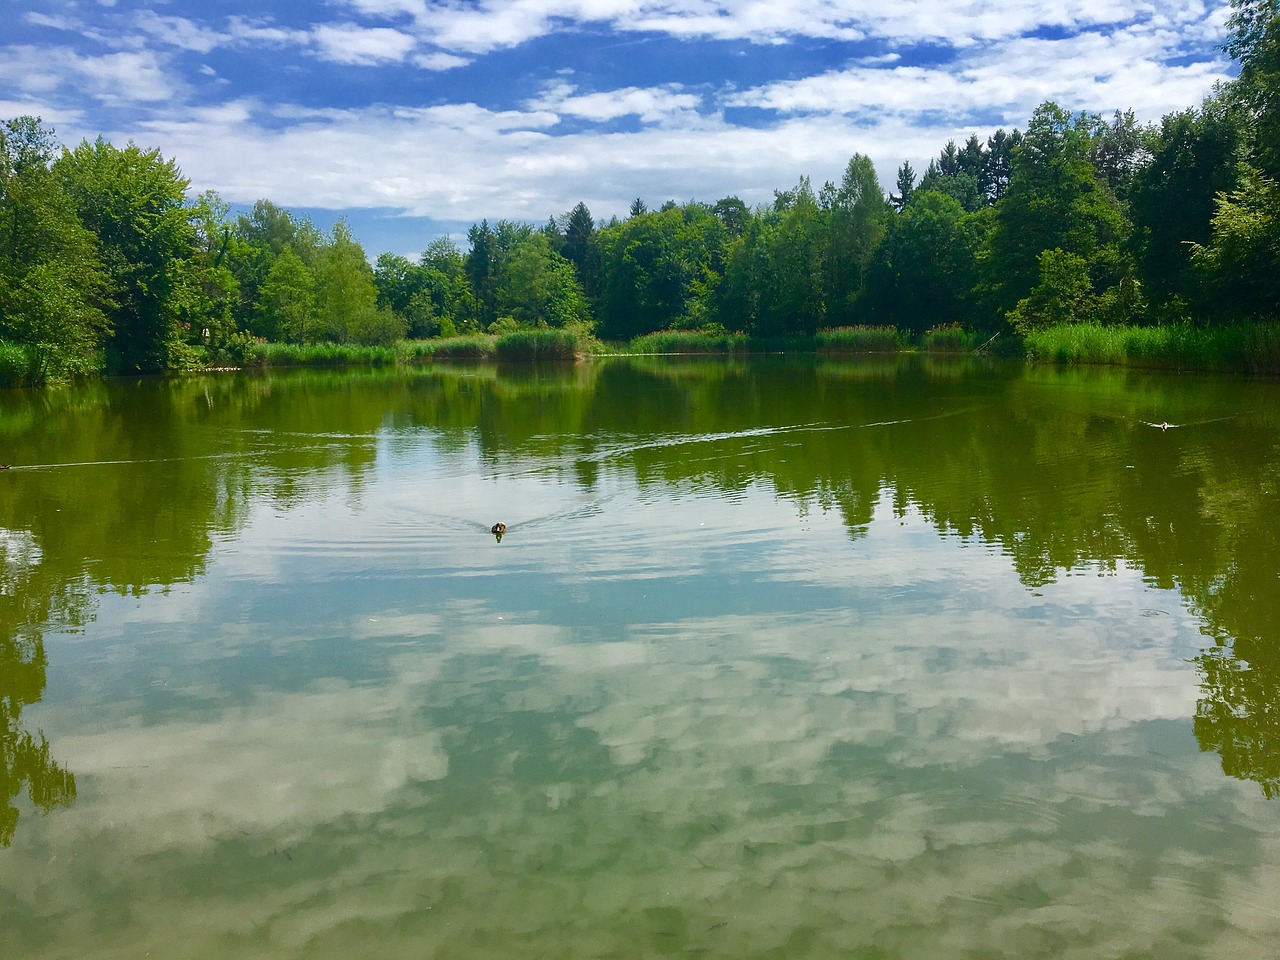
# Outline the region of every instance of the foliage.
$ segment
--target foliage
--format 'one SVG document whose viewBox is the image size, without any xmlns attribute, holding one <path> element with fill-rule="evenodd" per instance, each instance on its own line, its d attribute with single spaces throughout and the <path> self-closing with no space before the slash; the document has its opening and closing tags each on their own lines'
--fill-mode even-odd
<svg viewBox="0 0 1280 960">
<path fill-rule="evenodd" d="M 195 233 L 185 201 L 188 183 L 172 160 L 163 159 L 158 150 L 144 150 L 131 143 L 122 150 L 100 138 L 93 143 L 86 141 L 63 153 L 52 165 L 52 172 L 71 201 L 82 224 L 98 238 L 100 252 L 110 284 L 111 303 L 105 310 L 112 323 L 106 345 L 110 366 L 115 370 L 158 371 L 178 365 L 185 271 L 195 252 Z"/>
<path fill-rule="evenodd" d="M 897 326 L 917 334 L 940 322 L 968 320 L 972 312 L 971 292 L 977 280 L 978 219 L 968 218 L 957 199 L 929 189 L 913 192 L 901 215 L 893 219 L 868 274 L 865 302 L 868 317 L 878 323 Z"/>
<path fill-rule="evenodd" d="M 1128 192 L 1128 205 L 1134 226 L 1131 246 L 1139 275 L 1153 302 L 1163 304 L 1175 299 L 1204 303 L 1199 276 L 1189 268 L 1193 245 L 1204 245 L 1210 240 L 1217 195 L 1235 189 L 1239 170 L 1236 160 L 1243 139 L 1240 117 L 1225 97 L 1207 99 L 1200 110 L 1188 110 L 1166 116 L 1151 137 L 1150 160 L 1133 174 Z"/>
<path fill-rule="evenodd" d="M 1193 248 L 1193 259 L 1214 297 L 1215 313 L 1240 320 L 1258 318 L 1280 319 L 1280 184 L 1251 169 L 1246 169 L 1236 190 L 1218 196 L 1217 207 L 1212 219 L 1212 235 L 1208 243 Z"/>
<path fill-rule="evenodd" d="M 996 211 L 995 224 L 983 254 L 984 280 L 988 309 L 998 314 L 1013 310 L 1047 279 L 1042 274 L 1042 253 L 1057 250 L 1073 257 L 1072 266 L 1083 262 L 1091 287 L 1099 293 L 1129 273 L 1123 249 L 1130 228 L 1110 187 L 1099 176 L 1090 159 L 1093 137 L 1089 116 L 1072 116 L 1055 104 L 1047 103 L 1038 108 L 1014 155 L 1010 184 Z M 1049 282 L 1059 280 L 1057 267 L 1069 261 L 1058 259 Z"/>
<path fill-rule="evenodd" d="M 675 327 L 706 310 L 705 300 L 723 266 L 726 238 L 724 223 L 702 204 L 689 204 L 652 213 L 640 212 L 624 222 L 606 227 L 600 234 L 603 274 L 600 309 L 600 334 L 608 340 L 627 340 L 649 332 Z"/>
<path fill-rule="evenodd" d="M 49 169 L 54 151 L 53 133 L 33 117 L 21 117 L 0 126 L 0 337 L 24 345 L 25 369 L 17 382 L 36 384 L 90 371 L 97 365 L 99 343 L 111 328 L 104 309 L 110 305 L 110 282 L 99 255 L 96 236 L 81 223 L 70 199 Z"/>
</svg>

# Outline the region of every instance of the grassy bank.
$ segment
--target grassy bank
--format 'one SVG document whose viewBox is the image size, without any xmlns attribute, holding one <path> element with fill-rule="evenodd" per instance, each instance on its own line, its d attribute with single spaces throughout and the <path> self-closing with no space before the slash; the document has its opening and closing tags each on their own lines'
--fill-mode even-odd
<svg viewBox="0 0 1280 960">
<path fill-rule="evenodd" d="M 1256 324 L 1201 328 L 1185 323 L 1158 327 L 1128 327 L 1091 324 L 1065 324 L 1032 332 L 1025 339 L 1027 357 L 1035 361 L 1068 364 L 1107 364 L 1189 371 L 1206 371 L 1269 375 L 1280 375 L 1280 324 Z"/>
</svg>

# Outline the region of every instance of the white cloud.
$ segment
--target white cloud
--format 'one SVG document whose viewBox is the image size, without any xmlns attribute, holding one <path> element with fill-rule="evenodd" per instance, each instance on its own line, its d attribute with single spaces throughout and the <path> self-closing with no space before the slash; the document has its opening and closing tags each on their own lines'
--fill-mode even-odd
<svg viewBox="0 0 1280 960">
<path fill-rule="evenodd" d="M 560 82 L 548 86 L 541 95 L 529 101 L 531 109 L 552 111 L 559 114 L 583 118 L 595 122 L 604 122 L 632 114 L 647 122 L 656 122 L 676 116 L 687 115 L 696 110 L 702 99 L 699 94 L 683 92 L 677 83 L 653 88 L 630 87 L 579 95 L 573 85 Z"/>
<path fill-rule="evenodd" d="M 985 46 L 960 57 L 957 63 L 943 67 L 895 66 L 885 69 L 860 66 L 796 80 L 773 83 L 727 96 L 726 105 L 756 107 L 786 113 L 824 113 L 917 115 L 936 111 L 966 122 L 978 108 L 998 112 L 1020 124 L 1036 104 L 1051 98 L 1073 109 L 1109 110 L 1129 107 L 1150 120 L 1177 106 L 1193 106 L 1217 80 L 1227 79 L 1225 60 L 1195 62 L 1185 66 L 1170 66 L 1166 61 L 1176 47 L 1176 35 L 1128 30 L 1109 35 L 1088 32 L 1065 40 L 1019 39 L 997 46 Z"/>
<path fill-rule="evenodd" d="M 412 62 L 417 66 L 423 69 L 433 71 L 442 71 L 460 68 L 465 66 L 472 62 L 470 59 L 451 54 L 436 52 L 437 53 L 419 54 L 412 58 Z"/>
<path fill-rule="evenodd" d="M 207 53 L 226 43 L 230 37 L 224 33 L 220 33 L 197 21 L 180 17 L 158 15 L 152 11 L 141 11 L 135 17 L 135 27 L 160 42 L 181 49 L 203 53 Z"/>
<path fill-rule="evenodd" d="M 390 28 L 369 28 L 350 23 L 331 25 L 321 25 L 314 28 L 313 34 L 318 54 L 323 59 L 340 64 L 355 65 L 368 65 L 403 61 L 417 43 L 412 36 Z"/>
<path fill-rule="evenodd" d="M 1014 38 L 1048 25 L 1070 31 L 1091 27 L 1135 23 L 1199 24 L 1206 16 L 1201 0 L 1176 0 L 1171 4 L 1117 0 L 1076 0 L 1064 3 L 1053 0 L 1005 0 L 1001 3 L 967 0 L 942 5 L 932 0 L 911 0 L 887 6 L 874 0 L 610 0 L 488 0 L 474 5 L 428 3 L 423 0 L 347 0 L 347 7 L 366 16 L 401 21 L 412 20 L 425 38 L 445 49 L 482 53 L 527 42 L 567 25 L 604 25 L 623 33 L 655 32 L 681 38 L 773 43 L 805 38 L 853 41 L 871 37 L 905 43 L 938 42 L 962 46 L 985 40 Z"/>
<path fill-rule="evenodd" d="M 113 105 L 132 102 L 153 103 L 173 100 L 182 85 L 171 76 L 161 57 L 146 51 L 113 53 L 96 56 L 79 54 L 69 48 L 57 47 L 15 46 L 6 48 L 0 62 L 0 82 L 5 82 L 28 95 L 66 93 L 86 94 L 104 104 Z"/>
</svg>

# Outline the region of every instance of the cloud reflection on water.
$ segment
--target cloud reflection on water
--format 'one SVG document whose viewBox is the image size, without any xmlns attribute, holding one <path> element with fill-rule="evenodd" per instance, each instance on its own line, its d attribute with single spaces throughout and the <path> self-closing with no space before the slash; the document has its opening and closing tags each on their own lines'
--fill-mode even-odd
<svg viewBox="0 0 1280 960">
<path fill-rule="evenodd" d="M 270 642 L 304 658 L 325 643 L 347 643 L 381 670 L 359 682 L 320 673 L 297 690 L 263 682 L 239 692 L 187 677 L 206 707 L 195 718 L 107 719 L 97 732 L 58 731 L 59 749 L 83 782 L 81 802 L 46 818 L 12 852 L 0 885 L 29 915 L 10 929 L 28 956 L 123 956 L 142 943 L 196 957 L 300 952 L 320 959 L 370 949 L 382 956 L 605 956 L 705 951 L 718 956 L 837 956 L 875 948 L 892 957 L 965 953 L 1092 958 L 1135 949 L 1164 956 L 1254 955 L 1280 931 L 1275 910 L 1240 890 L 1274 881 L 1275 833 L 1243 786 L 1223 780 L 1213 759 L 1185 750 L 1198 675 L 1182 654 L 1200 642 L 1195 619 L 1132 571 L 1065 577 L 1032 594 L 997 551 L 938 536 L 921 516 L 880 508 L 862 539 L 816 526 L 805 550 L 796 547 L 791 506 L 748 494 L 737 509 L 691 500 L 668 509 L 668 534 L 700 516 L 713 535 L 681 539 L 672 578 L 695 577 L 749 545 L 736 594 L 767 609 L 729 616 L 700 615 L 694 601 L 616 632 L 562 617 L 512 576 L 587 592 L 627 571 L 646 546 L 626 534 L 633 515 L 607 536 L 572 528 L 526 541 L 538 564 L 494 552 L 464 562 L 511 588 L 503 593 L 441 601 L 398 586 L 384 607 L 325 570 L 345 557 L 283 557 L 271 584 L 295 584 L 287 615 L 302 619 L 281 639 L 269 605 L 247 604 L 226 648 L 218 612 L 221 590 L 257 562 L 252 549 L 214 562 L 205 592 L 184 597 L 185 629 L 155 604 L 155 616 L 206 669 Z M 788 582 L 812 603 L 767 610 L 773 581 Z M 105 608 L 99 626 L 131 633 L 152 614 L 150 604 L 117 619 Z M 1252 826 L 1224 834 L 1205 810 Z M 335 537 L 357 518 L 331 513 L 324 520 Z M 47 863 L 52 849 L 76 849 L 75 861 Z M 315 619 L 342 606 L 355 611 L 339 622 Z M 958 577 L 967 589 L 939 593 L 935 584 Z M 304 562 L 317 566 L 310 582 L 294 575 Z M 38 897 L 16 879 L 36 876 Z"/>
</svg>

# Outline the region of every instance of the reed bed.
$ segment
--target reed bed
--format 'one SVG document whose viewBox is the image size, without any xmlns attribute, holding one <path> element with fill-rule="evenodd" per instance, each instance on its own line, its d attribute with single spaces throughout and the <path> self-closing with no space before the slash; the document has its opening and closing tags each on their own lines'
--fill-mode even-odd
<svg viewBox="0 0 1280 960">
<path fill-rule="evenodd" d="M 821 353 L 897 352 L 904 344 L 903 337 L 895 327 L 885 326 L 861 326 L 855 326 L 821 329 L 816 332 L 814 340 L 815 349 Z"/>
<path fill-rule="evenodd" d="M 920 343 L 925 351 L 935 353 L 970 353 L 977 347 L 977 336 L 973 331 L 967 330 L 958 323 L 949 323 L 936 326 L 925 331 Z"/>
<path fill-rule="evenodd" d="M 392 346 L 369 346 L 323 342 L 308 344 L 262 343 L 255 344 L 249 362 L 259 365 L 275 367 L 298 366 L 338 366 L 365 365 L 369 366 L 392 365 L 397 362 L 397 350 Z"/>
<path fill-rule="evenodd" d="M 1107 326 L 1096 324 L 1063 324 L 1031 332 L 1025 338 L 1027 356 L 1036 361 L 1066 364 L 1110 364 L 1181 370 L 1196 370 L 1280 376 L 1280 324 L 1264 323 L 1215 327 L 1198 327 L 1188 322 L 1163 326 L 1141 327 Z"/>
<path fill-rule="evenodd" d="M 572 331 L 559 329 L 525 329 L 511 332 L 498 337 L 495 346 L 495 352 L 498 360 L 517 361 L 550 360 L 576 360 L 587 352 L 588 345 L 585 338 Z"/>
<path fill-rule="evenodd" d="M 649 334 L 633 339 L 628 346 L 628 352 L 639 354 L 724 354 L 749 351 L 752 342 L 745 334 L 721 332 L 682 330 L 668 330 Z"/>
</svg>

